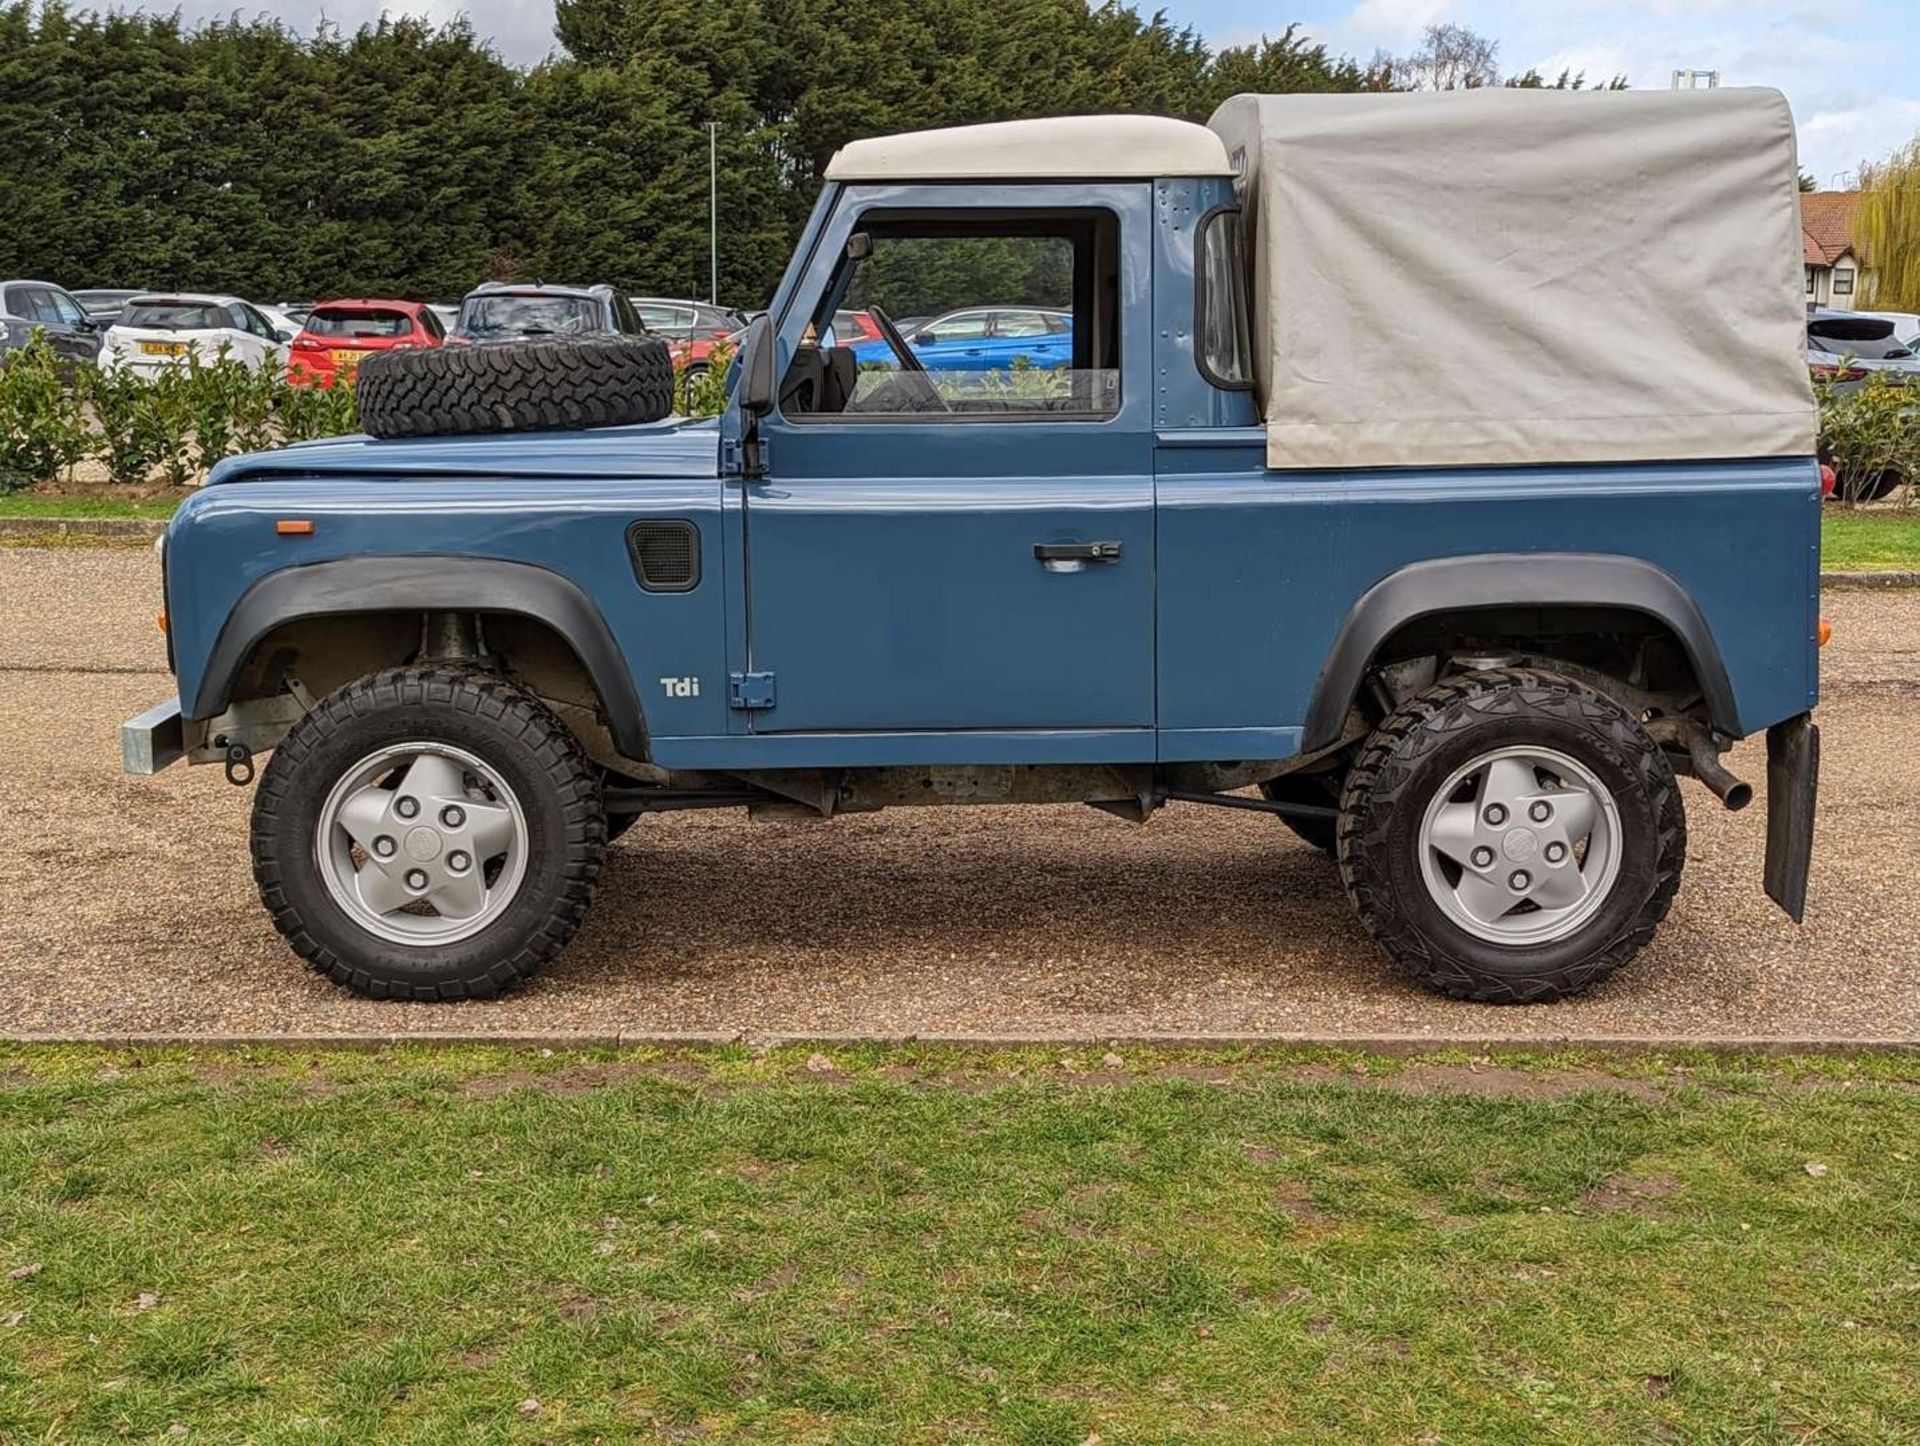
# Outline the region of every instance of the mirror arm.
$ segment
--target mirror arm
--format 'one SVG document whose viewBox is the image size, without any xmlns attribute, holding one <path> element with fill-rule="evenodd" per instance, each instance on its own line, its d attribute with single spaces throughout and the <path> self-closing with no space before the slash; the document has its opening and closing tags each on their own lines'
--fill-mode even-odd
<svg viewBox="0 0 1920 1446">
<path fill-rule="evenodd" d="M 741 442 L 741 471 L 744 478 L 757 478 L 766 475 L 765 450 L 760 436 L 759 413 L 748 412 Z"/>
</svg>

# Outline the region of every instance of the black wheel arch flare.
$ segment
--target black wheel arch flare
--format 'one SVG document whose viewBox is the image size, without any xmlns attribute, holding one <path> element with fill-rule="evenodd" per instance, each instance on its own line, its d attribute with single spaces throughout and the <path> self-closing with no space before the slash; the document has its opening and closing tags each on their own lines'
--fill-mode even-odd
<svg viewBox="0 0 1920 1446">
<path fill-rule="evenodd" d="M 556 571 L 534 564 L 454 554 L 345 558 L 293 566 L 270 573 L 254 582 L 233 606 L 215 642 L 186 716 L 198 720 L 219 716 L 229 704 L 235 678 L 257 644 L 277 626 L 310 618 L 388 612 L 474 612 L 525 616 L 551 628 L 569 643 L 592 679 L 606 711 L 609 730 L 623 755 L 638 759 L 648 758 L 648 735 L 642 706 L 626 660 L 601 611 L 579 586 Z"/>
<path fill-rule="evenodd" d="M 1359 598 L 1345 617 L 1318 678 L 1306 714 L 1301 750 L 1307 753 L 1334 743 L 1380 647 L 1391 635 L 1409 623 L 1440 614 L 1506 606 L 1619 608 L 1645 614 L 1669 627 L 1685 651 L 1698 680 L 1714 727 L 1734 737 L 1743 736 L 1734 696 L 1720 651 L 1704 616 L 1688 590 L 1669 573 L 1643 560 L 1613 554 L 1565 553 L 1471 554 L 1415 563 L 1387 575 Z"/>
</svg>

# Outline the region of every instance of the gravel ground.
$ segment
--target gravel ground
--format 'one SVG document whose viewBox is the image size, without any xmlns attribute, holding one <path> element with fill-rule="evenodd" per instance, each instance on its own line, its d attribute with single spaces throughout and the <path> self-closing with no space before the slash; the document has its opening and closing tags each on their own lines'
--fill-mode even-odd
<svg viewBox="0 0 1920 1446">
<path fill-rule="evenodd" d="M 1085 808 L 903 810 L 821 824 L 752 823 L 725 813 L 649 818 L 612 850 L 599 902 L 562 962 L 506 1000 L 447 1007 L 360 1001 L 309 975 L 279 943 L 256 900 L 246 864 L 247 795 L 207 767 L 130 780 L 119 773 L 116 724 L 170 692 L 155 626 L 156 565 L 141 551 L 0 549 L 0 804 L 11 824 L 0 844 L 0 1033 L 698 1033 L 1080 1037 L 1216 1035 L 1920 1040 L 1920 645 L 1920 593 L 1832 594 L 1821 831 L 1807 925 L 1790 926 L 1760 892 L 1763 807 L 1728 816 L 1697 784 L 1684 784 L 1692 828 L 1686 884 L 1655 945 L 1611 983 L 1576 1002 L 1497 1010 L 1437 999 L 1400 981 L 1360 935 L 1329 864 L 1269 818 L 1175 804 L 1142 829 Z M 1759 783 L 1765 750 L 1755 741 L 1733 755 L 1734 771 Z"/>
</svg>

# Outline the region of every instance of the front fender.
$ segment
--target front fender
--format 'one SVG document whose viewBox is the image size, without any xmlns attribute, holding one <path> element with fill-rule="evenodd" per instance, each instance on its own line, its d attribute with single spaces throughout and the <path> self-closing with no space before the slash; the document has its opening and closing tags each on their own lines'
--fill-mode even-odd
<svg viewBox="0 0 1920 1446">
<path fill-rule="evenodd" d="M 647 729 L 642 708 L 628 665 L 601 611 L 578 585 L 555 571 L 533 564 L 463 556 L 405 555 L 343 558 L 285 567 L 259 578 L 242 595 L 225 618 L 190 702 L 182 701 L 187 719 L 206 720 L 226 711 L 237 674 L 259 641 L 282 624 L 309 618 L 387 612 L 470 612 L 525 616 L 555 630 L 568 642 L 592 678 L 607 713 L 609 729 L 622 754 L 639 760 L 648 757 Z"/>
</svg>

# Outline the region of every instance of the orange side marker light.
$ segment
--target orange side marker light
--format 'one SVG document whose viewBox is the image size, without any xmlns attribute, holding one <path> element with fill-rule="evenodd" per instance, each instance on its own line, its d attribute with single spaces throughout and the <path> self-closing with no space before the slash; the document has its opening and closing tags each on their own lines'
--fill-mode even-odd
<svg viewBox="0 0 1920 1446">
<path fill-rule="evenodd" d="M 1819 619 L 1817 637 L 1819 646 L 1823 648 L 1829 644 L 1834 630 L 1830 621 L 1823 617 Z"/>
<path fill-rule="evenodd" d="M 167 612 L 163 610 L 156 615 L 156 621 L 159 632 L 164 636 L 167 634 L 169 621 Z"/>
<path fill-rule="evenodd" d="M 290 519 L 284 518 L 276 521 L 275 527 L 278 535 L 285 536 L 303 536 L 312 535 L 315 530 L 314 522 L 309 519 Z"/>
</svg>

